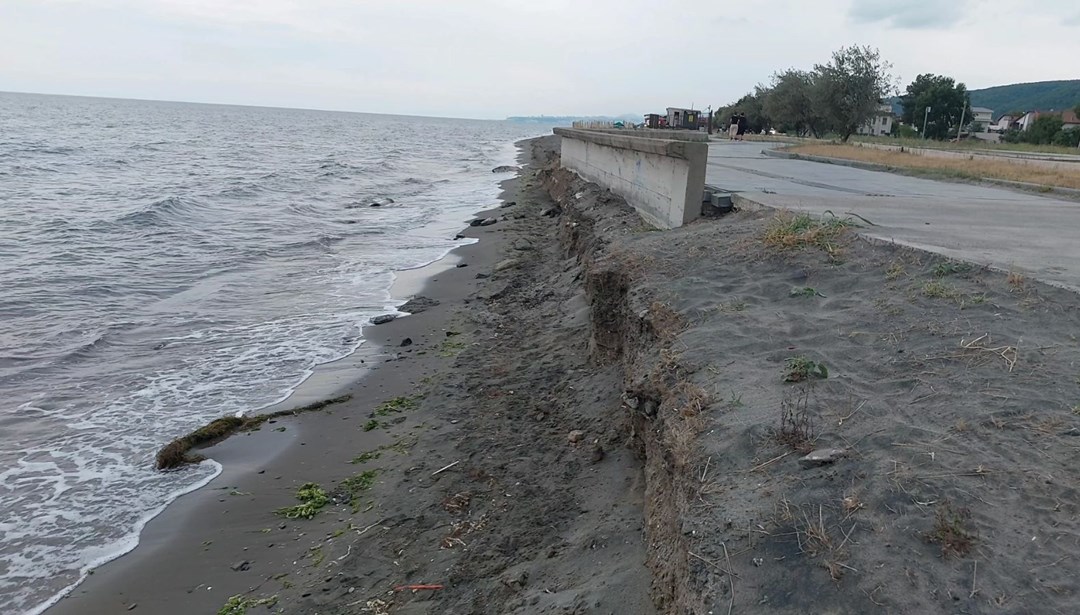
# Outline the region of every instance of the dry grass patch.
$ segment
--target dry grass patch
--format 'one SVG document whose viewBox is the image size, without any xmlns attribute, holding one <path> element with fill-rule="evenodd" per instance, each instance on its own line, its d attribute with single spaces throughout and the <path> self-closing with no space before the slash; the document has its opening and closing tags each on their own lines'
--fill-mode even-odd
<svg viewBox="0 0 1080 615">
<path fill-rule="evenodd" d="M 808 247 L 816 247 L 826 252 L 830 257 L 837 258 L 841 253 L 841 241 L 851 228 L 858 225 L 850 219 L 833 216 L 818 218 L 805 214 L 793 214 L 789 212 L 783 212 L 774 217 L 767 226 L 762 242 L 769 247 L 784 249 L 798 249 Z"/>
<path fill-rule="evenodd" d="M 976 533 L 970 526 L 971 513 L 967 508 L 956 508 L 947 500 L 939 504 L 936 509 L 934 527 L 926 535 L 927 542 L 940 545 L 943 558 L 956 557 L 962 557 L 968 553 L 974 545 L 976 538 Z"/>
<path fill-rule="evenodd" d="M 1038 184 L 1042 185 L 1080 189 L 1080 171 L 1068 171 L 1025 164 L 1018 159 L 1003 158 L 999 160 L 943 158 L 890 150 L 882 150 L 854 145 L 830 144 L 808 144 L 794 147 L 790 151 L 799 154 L 853 160 L 920 172 L 929 172 L 939 175 L 978 180 L 985 178 Z"/>
</svg>

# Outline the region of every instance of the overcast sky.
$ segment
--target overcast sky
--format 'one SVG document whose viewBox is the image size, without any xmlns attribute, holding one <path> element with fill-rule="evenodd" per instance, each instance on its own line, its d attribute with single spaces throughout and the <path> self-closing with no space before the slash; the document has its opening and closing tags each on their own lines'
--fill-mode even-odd
<svg viewBox="0 0 1080 615">
<path fill-rule="evenodd" d="M 1080 57 L 1080 2 L 1073 0 L 757 0 L 731 1 L 667 0 L 0 0 L 0 90 L 262 105 L 460 117 L 501 118 L 510 115 L 567 115 L 641 113 L 673 106 L 728 104 L 776 71 L 788 67 L 809 68 L 843 45 L 861 44 L 878 47 L 904 85 L 923 72 L 944 73 L 977 88 L 1010 83 L 1079 77 L 1075 59 Z"/>
</svg>

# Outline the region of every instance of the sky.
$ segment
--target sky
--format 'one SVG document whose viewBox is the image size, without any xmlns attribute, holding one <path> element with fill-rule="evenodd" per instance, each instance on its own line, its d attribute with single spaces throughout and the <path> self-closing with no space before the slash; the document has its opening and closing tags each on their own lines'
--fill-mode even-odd
<svg viewBox="0 0 1080 615">
<path fill-rule="evenodd" d="M 660 111 L 669 106 L 715 107 L 730 103 L 780 69 L 826 63 L 834 50 L 853 44 L 877 47 L 902 86 L 922 73 L 946 74 L 974 89 L 1004 84 L 1079 77 L 1073 60 L 1080 56 L 1080 4 L 1075 0 L 871 0 L 719 0 L 267 0 L 0 0 L 0 91 L 29 92 L 496 119 L 512 115 L 612 115 Z"/>
</svg>

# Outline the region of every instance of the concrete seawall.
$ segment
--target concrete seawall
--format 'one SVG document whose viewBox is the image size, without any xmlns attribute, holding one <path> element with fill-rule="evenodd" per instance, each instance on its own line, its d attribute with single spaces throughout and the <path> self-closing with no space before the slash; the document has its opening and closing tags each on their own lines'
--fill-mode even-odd
<svg viewBox="0 0 1080 615">
<path fill-rule="evenodd" d="M 603 129 L 587 129 L 588 131 L 642 138 L 698 142 L 709 142 L 709 135 L 704 132 L 685 130 L 657 129 L 631 129 L 605 128 Z"/>
<path fill-rule="evenodd" d="M 561 154 L 563 166 L 623 197 L 648 222 L 660 228 L 674 228 L 691 222 L 701 215 L 708 147 L 708 143 L 683 140 L 659 139 L 603 132 L 556 128 L 553 133 L 561 137 Z"/>
</svg>

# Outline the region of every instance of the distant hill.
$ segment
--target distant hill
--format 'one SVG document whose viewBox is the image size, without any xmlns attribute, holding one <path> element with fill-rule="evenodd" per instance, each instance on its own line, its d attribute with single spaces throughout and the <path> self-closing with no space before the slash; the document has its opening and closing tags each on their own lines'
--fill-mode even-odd
<svg viewBox="0 0 1080 615">
<path fill-rule="evenodd" d="M 993 117 L 995 121 L 1003 115 L 1012 111 L 1053 110 L 1065 110 L 1074 108 L 1080 101 L 1080 80 L 1064 80 L 1004 85 L 970 91 L 971 103 L 972 107 L 984 107 L 993 110 Z M 903 111 L 899 96 L 890 98 L 885 102 L 892 103 L 894 114 L 901 115 Z"/>
<path fill-rule="evenodd" d="M 624 114 L 620 116 L 513 116 L 505 118 L 507 121 L 519 123 L 558 124 L 569 124 L 575 121 L 608 121 L 612 122 L 616 121 L 641 122 L 643 115 Z"/>
<path fill-rule="evenodd" d="M 1071 109 L 1080 102 L 1080 80 L 1063 80 L 1005 85 L 970 91 L 972 106 L 989 108 L 993 110 L 995 119 L 1011 111 L 1052 110 L 1062 110 Z"/>
</svg>

